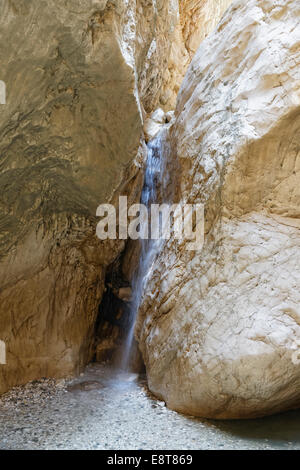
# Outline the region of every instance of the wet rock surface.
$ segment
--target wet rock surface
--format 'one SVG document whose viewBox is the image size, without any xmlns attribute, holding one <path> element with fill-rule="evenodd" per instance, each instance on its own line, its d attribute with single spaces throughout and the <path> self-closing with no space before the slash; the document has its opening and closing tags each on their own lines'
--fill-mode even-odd
<svg viewBox="0 0 300 470">
<path fill-rule="evenodd" d="M 33 382 L 23 387 L 17 387 L 0 399 L 0 449 L 96 449 L 103 450 L 142 449 L 163 450 L 178 449 L 183 450 L 204 449 L 300 449 L 299 412 L 292 412 L 259 420 L 227 422 L 208 421 L 184 416 L 166 408 L 164 402 L 154 400 L 147 390 L 145 378 L 130 374 L 118 374 L 106 365 L 93 364 L 77 379 L 58 381 L 47 379 Z"/>
</svg>

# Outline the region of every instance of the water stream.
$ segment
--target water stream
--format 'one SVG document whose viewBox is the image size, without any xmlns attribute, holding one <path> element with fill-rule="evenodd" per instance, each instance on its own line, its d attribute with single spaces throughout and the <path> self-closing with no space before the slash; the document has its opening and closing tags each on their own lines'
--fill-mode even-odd
<svg viewBox="0 0 300 470">
<path fill-rule="evenodd" d="M 158 193 L 162 185 L 163 171 L 162 147 L 161 134 L 160 134 L 148 144 L 148 153 L 145 174 L 144 185 L 141 198 L 141 203 L 147 207 L 148 211 L 148 220 L 144 222 L 147 224 L 148 228 L 149 239 L 145 240 L 140 240 L 141 250 L 139 266 L 134 277 L 132 285 L 133 297 L 130 316 L 130 326 L 124 347 L 121 365 L 122 370 L 130 370 L 131 355 L 133 347 L 135 323 L 137 315 L 148 279 L 151 272 L 151 268 L 162 246 L 163 240 L 161 239 L 154 240 L 150 238 L 149 230 L 150 228 L 150 210 L 151 204 L 158 203 Z M 145 229 L 141 226 L 140 231 Z"/>
</svg>

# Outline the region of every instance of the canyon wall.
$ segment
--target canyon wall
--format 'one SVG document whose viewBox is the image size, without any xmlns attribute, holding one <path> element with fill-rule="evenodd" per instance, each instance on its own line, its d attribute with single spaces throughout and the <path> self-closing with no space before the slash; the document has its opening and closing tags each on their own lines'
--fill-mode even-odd
<svg viewBox="0 0 300 470">
<path fill-rule="evenodd" d="M 179 2 L 179 16 L 171 46 L 168 66 L 164 74 L 160 99 L 160 106 L 167 111 L 175 108 L 178 93 L 188 67 L 201 42 L 212 32 L 219 22 L 225 11 L 232 2 L 232 0 L 184 0 Z"/>
<path fill-rule="evenodd" d="M 96 237 L 96 209 L 99 204 L 116 200 L 120 193 L 129 195 L 129 203 L 140 199 L 144 154 L 141 142 L 144 114 L 157 107 L 165 70 L 167 66 L 172 35 L 178 21 L 178 5 L 172 1 L 124 0 L 62 0 L 1 0 L 0 45 L 1 78 L 7 85 L 7 105 L 1 105 L 0 114 L 1 192 L 0 199 L 1 227 L 0 250 L 0 339 L 6 343 L 6 365 L 0 365 L 0 394 L 15 385 L 44 376 L 62 376 L 78 371 L 93 356 L 94 326 L 103 292 L 106 268 L 124 248 L 125 241 L 100 242 Z"/>
<path fill-rule="evenodd" d="M 120 194 L 129 196 L 129 204 L 140 201 L 145 155 L 143 124 L 146 116 L 164 103 L 166 110 L 175 106 L 174 85 L 176 94 L 192 55 L 186 56 L 184 72 L 180 54 L 175 62 L 171 59 L 173 43 L 187 55 L 183 41 L 191 37 L 188 26 L 190 17 L 193 22 L 197 8 L 205 8 L 203 27 L 198 24 L 197 35 L 202 36 L 213 28 L 224 7 L 222 0 L 196 2 L 169 0 L 1 0 L 0 43 L 1 80 L 5 82 L 7 90 L 6 103 L 0 107 L 1 194 L 0 199 L 0 340 L 5 341 L 7 365 L 0 365 L 0 394 L 14 386 L 42 376 L 62 376 L 79 371 L 93 357 L 96 318 L 105 287 L 104 281 L 107 268 L 125 248 L 125 241 L 100 242 L 96 237 L 96 207 L 103 202 L 116 203 Z"/>
<path fill-rule="evenodd" d="M 177 161 L 181 171 L 174 178 L 179 178 L 181 203 L 203 203 L 205 207 L 205 243 L 201 252 L 186 251 L 185 243 L 172 239 L 166 242 L 152 269 L 151 279 L 140 310 L 135 332 L 146 364 L 149 387 L 154 394 L 165 401 L 170 408 L 193 415 L 219 419 L 255 417 L 300 407 L 300 366 L 299 355 L 300 333 L 300 235 L 300 35 L 300 5 L 298 0 L 238 0 L 233 3 L 214 32 L 200 46 L 188 70 L 179 94 L 174 120 L 164 137 L 170 158 Z"/>
</svg>

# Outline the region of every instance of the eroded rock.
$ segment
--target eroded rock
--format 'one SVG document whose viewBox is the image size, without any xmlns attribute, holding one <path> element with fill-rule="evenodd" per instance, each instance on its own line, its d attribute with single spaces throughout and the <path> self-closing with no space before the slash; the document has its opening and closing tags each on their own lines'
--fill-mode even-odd
<svg viewBox="0 0 300 470">
<path fill-rule="evenodd" d="M 1 5 L 1 41 L 0 46 L 1 78 L 7 85 L 7 101 L 0 111 L 1 192 L 0 201 L 1 227 L 0 250 L 0 339 L 5 342 L 7 364 L 0 367 L 0 394 L 13 386 L 44 376 L 62 376 L 79 371 L 93 356 L 94 326 L 103 292 L 106 268 L 125 247 L 124 241 L 100 242 L 96 237 L 96 209 L 99 204 L 117 200 L 120 193 L 128 195 L 130 203 L 139 201 L 142 183 L 143 149 L 141 142 L 144 108 L 149 113 L 157 107 L 164 69 L 167 65 L 176 6 L 171 1 L 153 2 L 142 0 L 72 0 L 65 2 L 38 0 L 4 0 Z"/>
<path fill-rule="evenodd" d="M 160 105 L 167 111 L 175 108 L 178 94 L 181 85 L 189 65 L 202 41 L 212 32 L 233 0 L 179 0 L 179 13 L 173 39 L 171 44 L 171 48 L 167 70 L 165 71 L 160 98 Z"/>
<path fill-rule="evenodd" d="M 166 113 L 160 108 L 156 110 L 145 120 L 144 129 L 145 138 L 148 143 L 150 141 L 159 133 L 166 121 Z"/>
<path fill-rule="evenodd" d="M 189 414 L 212 418 L 240 418 L 260 416 L 298 407 L 300 403 L 300 364 L 294 360 L 300 337 L 300 273 L 299 268 L 300 246 L 300 174 L 299 133 L 300 119 L 299 30 L 300 6 L 298 0 L 252 0 L 246 1 L 234 2 L 213 34 L 202 43 L 186 75 L 179 96 L 175 117 L 167 141 L 171 158 L 180 164 L 180 198 L 182 203 L 204 203 L 206 208 L 205 223 L 206 238 L 202 252 L 188 252 L 174 240 L 168 241 L 157 259 L 139 315 L 136 332 L 145 361 L 150 389 L 171 408 Z"/>
</svg>

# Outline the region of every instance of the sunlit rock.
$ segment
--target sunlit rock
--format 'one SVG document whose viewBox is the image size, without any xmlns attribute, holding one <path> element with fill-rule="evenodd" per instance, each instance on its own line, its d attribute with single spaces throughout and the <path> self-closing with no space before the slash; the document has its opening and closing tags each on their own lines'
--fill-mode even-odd
<svg viewBox="0 0 300 470">
<path fill-rule="evenodd" d="M 160 108 L 159 108 L 151 114 L 149 118 L 147 118 L 145 122 L 144 129 L 145 137 L 146 141 L 150 141 L 159 133 L 166 121 L 166 115 L 164 111 Z"/>
<path fill-rule="evenodd" d="M 298 407 L 300 403 L 300 364 L 296 359 L 300 336 L 300 236 L 300 160 L 299 156 L 300 98 L 300 66 L 299 31 L 300 7 L 298 0 L 243 0 L 233 2 L 214 33 L 203 42 L 192 61 L 180 91 L 175 116 L 167 141 L 171 161 L 177 160 L 180 167 L 180 202 L 204 203 L 206 208 L 205 245 L 202 251 L 192 253 L 178 247 L 176 240 L 168 241 L 152 267 L 151 279 L 140 310 L 136 331 L 145 362 L 150 390 L 171 408 L 189 414 L 213 418 L 235 418 L 260 416 Z"/>
<path fill-rule="evenodd" d="M 179 0 L 179 13 L 173 39 L 171 45 L 170 55 L 167 69 L 164 74 L 160 100 L 160 105 L 167 111 L 175 108 L 178 93 L 188 67 L 194 55 L 202 41 L 212 32 L 233 0 Z"/>
</svg>

